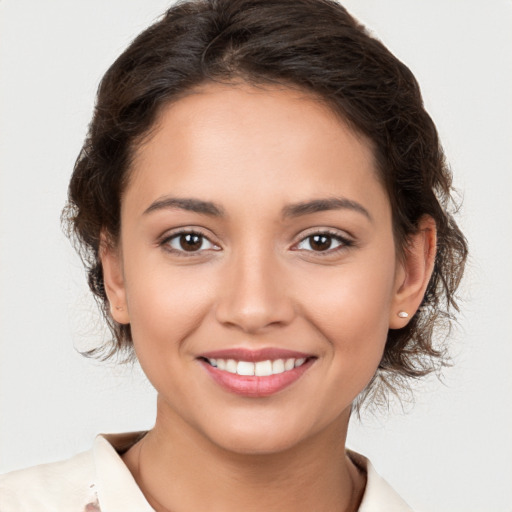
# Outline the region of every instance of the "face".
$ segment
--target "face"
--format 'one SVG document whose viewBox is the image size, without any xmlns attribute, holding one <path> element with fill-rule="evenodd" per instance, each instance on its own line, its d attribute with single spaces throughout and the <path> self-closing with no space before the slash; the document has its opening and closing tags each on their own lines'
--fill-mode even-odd
<svg viewBox="0 0 512 512">
<path fill-rule="evenodd" d="M 116 321 L 130 323 L 135 349 L 142 367 L 159 394 L 159 417 L 184 426 L 215 445 L 241 453 L 267 453 L 288 448 L 330 429 L 347 425 L 351 403 L 373 377 L 382 355 L 388 331 L 396 314 L 405 274 L 395 252 L 389 199 L 378 179 L 370 144 L 352 131 L 326 107 L 303 93 L 288 89 L 209 85 L 165 108 L 150 139 L 137 152 L 129 184 L 122 199 L 122 227 L 118 250 L 109 250 L 103 258 L 107 290 Z"/>
</svg>

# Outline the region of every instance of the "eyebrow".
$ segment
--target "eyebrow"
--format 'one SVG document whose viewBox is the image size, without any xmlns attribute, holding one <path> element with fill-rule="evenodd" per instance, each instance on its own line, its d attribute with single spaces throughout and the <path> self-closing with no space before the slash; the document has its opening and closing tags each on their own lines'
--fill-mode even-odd
<svg viewBox="0 0 512 512">
<path fill-rule="evenodd" d="M 168 209 L 180 209 L 197 213 L 202 214 L 219 217 L 224 216 L 223 208 L 210 201 L 205 201 L 193 198 L 163 197 L 155 201 L 144 211 L 144 215 L 156 211 Z"/>
<path fill-rule="evenodd" d="M 359 203 L 350 199 L 337 197 L 335 198 L 329 198 L 317 199 L 291 204 L 284 207 L 282 213 L 284 218 L 297 217 L 325 211 L 348 209 L 362 214 L 373 222 L 373 219 L 368 210 Z M 220 206 L 212 202 L 193 198 L 179 198 L 166 196 L 155 201 L 144 211 L 144 215 L 156 211 L 168 209 L 180 209 L 210 216 L 220 217 L 224 217 L 224 209 Z"/>
<path fill-rule="evenodd" d="M 345 209 L 357 212 L 363 215 L 373 222 L 373 219 L 368 210 L 359 203 L 355 201 L 345 198 L 336 197 L 332 198 L 317 199 L 293 204 L 286 206 L 283 210 L 283 218 L 295 217 L 331 210 L 343 210 Z"/>
</svg>

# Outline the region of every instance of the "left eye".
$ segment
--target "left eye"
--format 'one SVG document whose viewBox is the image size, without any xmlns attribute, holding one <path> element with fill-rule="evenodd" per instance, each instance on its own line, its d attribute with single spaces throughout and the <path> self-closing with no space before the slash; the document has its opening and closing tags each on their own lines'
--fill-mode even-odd
<svg viewBox="0 0 512 512">
<path fill-rule="evenodd" d="M 329 250 L 336 249 L 344 245 L 348 245 L 341 237 L 333 235 L 326 233 L 317 233 L 306 237 L 296 246 L 300 250 L 305 250 L 319 252 L 324 252 Z"/>
<path fill-rule="evenodd" d="M 175 235 L 167 239 L 166 244 L 172 249 L 179 252 L 198 252 L 202 250 L 213 249 L 217 247 L 214 244 L 204 236 L 200 234 L 192 232 L 183 232 Z"/>
</svg>

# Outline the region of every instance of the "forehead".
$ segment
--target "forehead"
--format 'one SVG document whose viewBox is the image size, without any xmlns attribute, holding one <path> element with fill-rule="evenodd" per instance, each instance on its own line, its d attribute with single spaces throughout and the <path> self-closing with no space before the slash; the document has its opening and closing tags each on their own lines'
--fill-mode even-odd
<svg viewBox="0 0 512 512">
<path fill-rule="evenodd" d="M 132 168 L 131 180 L 125 195 L 139 202 L 138 208 L 162 195 L 206 196 L 211 195 L 227 198 L 229 189 L 243 195 L 246 203 L 260 206 L 274 197 L 279 202 L 307 200 L 314 196 L 353 195 L 369 203 L 386 201 L 384 191 L 379 181 L 371 143 L 352 130 L 327 105 L 308 93 L 287 87 L 208 84 L 196 89 L 186 96 L 162 109 L 151 135 L 137 150 Z"/>
</svg>

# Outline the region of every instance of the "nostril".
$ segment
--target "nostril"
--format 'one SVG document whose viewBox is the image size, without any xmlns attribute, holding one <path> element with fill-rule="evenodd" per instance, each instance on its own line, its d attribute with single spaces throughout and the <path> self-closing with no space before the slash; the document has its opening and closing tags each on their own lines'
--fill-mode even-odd
<svg viewBox="0 0 512 512">
<path fill-rule="evenodd" d="M 244 333 L 253 334 L 263 330 L 288 325 L 293 319 L 295 315 L 294 309 L 290 300 L 285 296 L 278 295 L 265 297 L 260 295 L 244 296 L 234 293 L 232 297 L 227 297 L 220 303 L 216 309 L 216 319 L 225 326 L 240 328 Z"/>
</svg>

